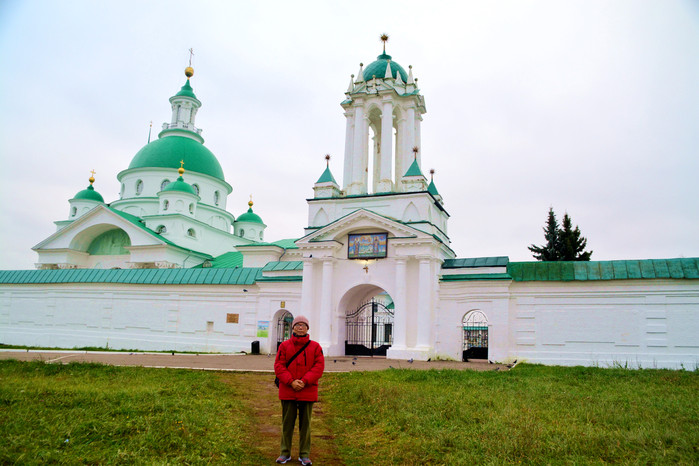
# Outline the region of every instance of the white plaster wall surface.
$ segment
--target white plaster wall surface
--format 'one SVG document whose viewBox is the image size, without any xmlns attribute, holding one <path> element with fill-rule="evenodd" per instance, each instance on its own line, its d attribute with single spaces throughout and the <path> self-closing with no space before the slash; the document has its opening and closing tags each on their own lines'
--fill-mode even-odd
<svg viewBox="0 0 699 466">
<path fill-rule="evenodd" d="M 257 290 L 255 286 L 182 286 L 87 284 L 68 284 L 62 285 L 0 286 L 0 339 L 3 343 L 52 347 L 106 346 L 125 349 L 224 352 L 249 351 L 251 342 L 256 339 L 257 320 L 270 320 L 260 318 L 257 303 Z M 226 323 L 227 313 L 239 313 L 239 324 Z"/>
</svg>

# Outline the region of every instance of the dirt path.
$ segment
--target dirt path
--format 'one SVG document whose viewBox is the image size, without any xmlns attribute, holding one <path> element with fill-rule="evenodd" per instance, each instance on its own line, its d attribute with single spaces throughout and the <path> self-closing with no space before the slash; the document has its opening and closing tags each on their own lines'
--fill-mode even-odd
<svg viewBox="0 0 699 466">
<path fill-rule="evenodd" d="M 279 452 L 281 429 L 281 408 L 277 389 L 273 384 L 273 375 L 265 373 L 223 373 L 219 376 L 224 382 L 234 386 L 244 402 L 252 411 L 256 418 L 254 437 L 250 443 L 252 448 L 258 450 L 261 456 L 269 459 L 269 464 L 274 464 Z M 321 378 L 320 401 L 314 404 L 312 422 L 312 438 L 311 457 L 314 465 L 343 465 L 334 442 L 335 438 L 331 430 L 323 409 L 322 384 Z M 294 435 L 292 454 L 293 461 L 287 464 L 298 464 L 298 427 Z"/>
</svg>

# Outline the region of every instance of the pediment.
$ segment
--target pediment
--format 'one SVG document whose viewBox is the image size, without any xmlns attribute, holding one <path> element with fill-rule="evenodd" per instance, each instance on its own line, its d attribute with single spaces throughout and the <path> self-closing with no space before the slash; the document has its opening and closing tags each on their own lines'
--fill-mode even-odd
<svg viewBox="0 0 699 466">
<path fill-rule="evenodd" d="M 125 216 L 129 214 L 120 214 L 103 205 L 99 205 L 66 226 L 53 234 L 32 248 L 34 250 L 61 249 L 69 249 L 82 251 L 86 250 L 92 240 L 104 232 L 115 229 L 121 229 L 128 235 L 132 246 L 164 245 L 168 243 L 143 225 L 138 225 L 136 216 L 131 221 Z"/>
<path fill-rule="evenodd" d="M 307 235 L 296 242 L 297 246 L 322 242 L 337 242 L 341 238 L 351 233 L 370 232 L 387 231 L 390 237 L 409 238 L 430 238 L 430 235 L 397 221 L 365 209 L 359 209 Z"/>
</svg>

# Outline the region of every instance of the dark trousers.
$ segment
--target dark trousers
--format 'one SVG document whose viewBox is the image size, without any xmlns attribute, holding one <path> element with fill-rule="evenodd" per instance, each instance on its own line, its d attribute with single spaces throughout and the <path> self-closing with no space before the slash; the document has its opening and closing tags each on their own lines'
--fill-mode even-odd
<svg viewBox="0 0 699 466">
<path fill-rule="evenodd" d="M 299 426 L 299 457 L 309 457 L 310 453 L 311 438 L 310 425 L 312 412 L 313 402 L 309 402 L 290 400 L 282 400 L 282 424 L 281 447 L 281 454 L 291 456 L 292 439 L 297 416 L 298 412 Z"/>
</svg>

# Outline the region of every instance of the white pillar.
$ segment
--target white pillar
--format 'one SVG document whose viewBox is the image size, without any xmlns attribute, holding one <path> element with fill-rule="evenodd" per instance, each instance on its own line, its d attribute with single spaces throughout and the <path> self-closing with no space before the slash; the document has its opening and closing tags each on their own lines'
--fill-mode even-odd
<svg viewBox="0 0 699 466">
<path fill-rule="evenodd" d="M 354 117 L 354 127 L 352 155 L 352 174 L 348 189 L 348 194 L 360 194 L 362 191 L 363 168 L 362 160 L 366 151 L 366 142 L 365 135 L 366 131 L 364 113 L 363 107 L 356 107 Z"/>
<path fill-rule="evenodd" d="M 349 111 L 345 112 L 346 122 L 346 131 L 345 144 L 344 161 L 343 184 L 343 189 L 347 191 L 352 179 L 353 146 L 354 138 L 354 112 Z"/>
<path fill-rule="evenodd" d="M 382 157 L 382 152 L 381 143 L 382 145 L 381 131 L 380 127 L 372 126 L 373 129 L 375 129 L 374 133 L 373 142 L 372 146 L 373 146 L 372 191 L 373 193 L 382 192 L 377 188 L 379 188 L 381 163 Z"/>
<path fill-rule="evenodd" d="M 404 166 L 404 151 L 405 142 L 404 138 L 405 128 L 405 118 L 401 118 L 396 123 L 397 128 L 396 141 L 396 151 L 394 175 L 395 176 L 394 180 L 395 182 L 394 187 L 396 192 L 400 192 L 402 188 L 401 179 L 407 170 L 407 167 Z"/>
<path fill-rule="evenodd" d="M 416 119 L 415 108 L 411 106 L 407 109 L 406 124 L 406 144 L 404 148 L 405 160 L 406 165 L 405 166 L 406 171 L 413 161 L 414 155 L 413 148 L 416 144 L 415 135 L 415 121 Z"/>
<path fill-rule="evenodd" d="M 381 154 L 380 161 L 380 177 L 377 187 L 377 192 L 388 192 L 392 191 L 391 165 L 393 157 L 392 141 L 393 137 L 393 105 L 391 100 L 383 102 L 381 125 L 381 143 L 380 150 Z"/>
<path fill-rule="evenodd" d="M 303 257 L 303 262 L 302 295 L 300 311 L 293 316 L 295 317 L 299 314 L 304 315 L 311 320 L 313 311 L 313 295 L 314 291 L 313 280 L 313 259 L 309 257 Z M 310 322 L 312 326 L 316 322 Z"/>
<path fill-rule="evenodd" d="M 417 145 L 419 149 L 417 157 L 419 167 L 422 167 L 421 160 L 422 151 L 421 142 L 421 125 L 422 117 L 418 112 L 415 122 L 415 145 Z"/>
<path fill-rule="evenodd" d="M 393 340 L 391 350 L 396 351 L 402 351 L 406 349 L 407 315 L 408 310 L 407 306 L 406 283 L 406 264 L 407 260 L 403 258 L 395 258 L 395 296 L 391 296 L 394 302 L 394 317 Z"/>
<path fill-rule="evenodd" d="M 417 321 L 418 326 L 417 337 L 417 347 L 420 349 L 425 349 L 431 345 L 429 340 L 431 327 L 431 294 L 433 277 L 431 275 L 430 259 L 425 257 L 419 257 L 419 281 L 418 298 Z"/>
<path fill-rule="evenodd" d="M 320 313 L 318 325 L 319 331 L 317 335 L 317 340 L 326 351 L 326 353 L 331 343 L 331 325 L 333 312 L 332 305 L 333 261 L 332 257 L 322 258 L 322 281 L 320 309 Z"/>
</svg>

